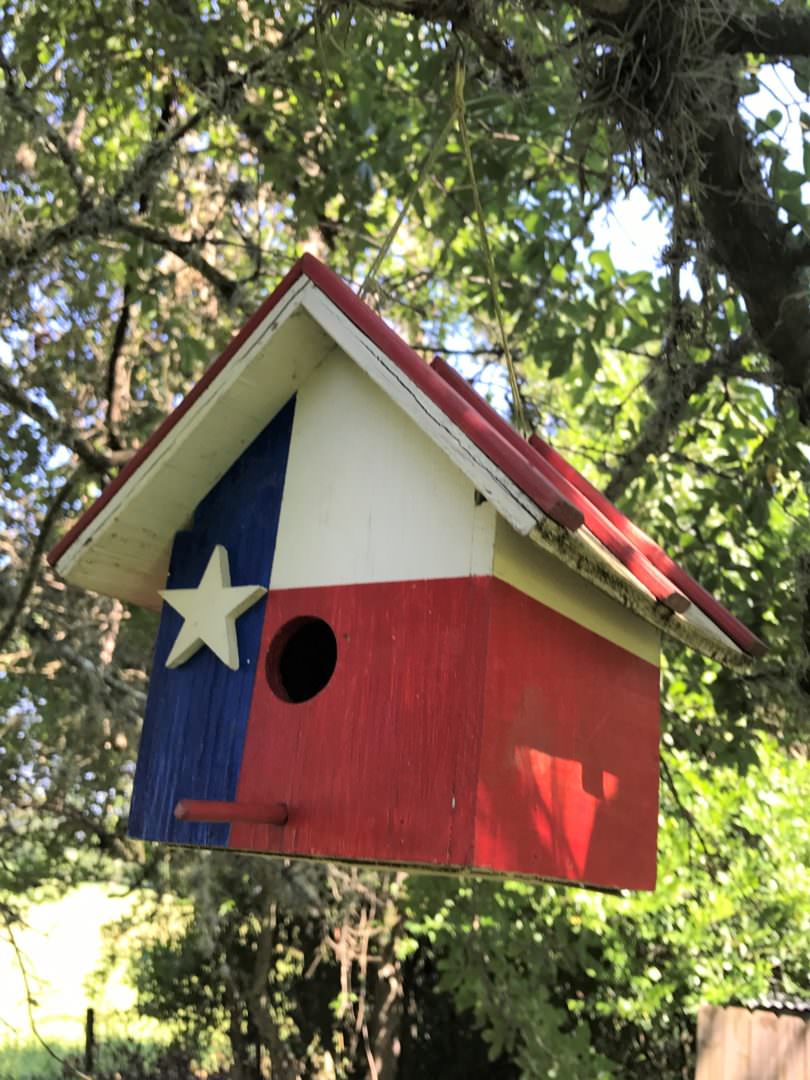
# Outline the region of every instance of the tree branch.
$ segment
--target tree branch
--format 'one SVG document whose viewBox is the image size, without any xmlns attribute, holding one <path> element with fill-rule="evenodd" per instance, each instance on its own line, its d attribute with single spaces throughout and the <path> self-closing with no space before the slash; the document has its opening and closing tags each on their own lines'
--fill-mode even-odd
<svg viewBox="0 0 810 1080">
<path fill-rule="evenodd" d="M 93 207 L 63 223 L 35 236 L 26 244 L 19 245 L 15 248 L 6 244 L 0 255 L 0 269 L 7 273 L 25 271 L 57 248 L 79 239 L 97 238 L 120 230 L 174 253 L 188 265 L 206 277 L 226 300 L 232 299 L 238 289 L 238 283 L 206 261 L 197 249 L 195 241 L 180 240 L 150 224 L 130 219 L 108 198 Z"/>
<path fill-rule="evenodd" d="M 804 423 L 810 422 L 810 298 L 803 270 L 791 256 L 791 226 L 779 220 L 778 205 L 767 190 L 746 128 L 736 109 L 731 115 L 722 115 L 711 124 L 702 139 L 700 148 L 703 162 L 697 196 L 700 214 L 711 238 L 712 257 L 724 268 L 743 296 L 753 329 L 767 354 L 781 372 L 786 385 L 797 391 L 800 416 Z"/>
<path fill-rule="evenodd" d="M 12 948 L 23 983 L 28 1014 L 30 1029 L 35 1038 L 51 1058 L 55 1060 L 63 1069 L 63 1074 L 69 1073 L 84 1080 L 93 1080 L 89 1075 L 79 1070 L 68 1061 L 57 1054 L 40 1033 L 36 1025 L 34 1014 L 35 1000 L 31 989 L 28 971 L 21 951 L 15 936 L 13 920 L 7 908 L 3 905 L 0 909 L 5 923 L 7 939 Z"/>
<path fill-rule="evenodd" d="M 510 87 L 515 90 L 524 89 L 530 82 L 530 74 L 522 58 L 494 25 L 488 25 L 481 17 L 482 7 L 473 3 L 454 0 L 362 0 L 362 6 L 368 9 L 406 15 L 427 22 L 451 24 L 456 32 L 470 39 L 476 46 L 481 56 L 496 68 Z"/>
<path fill-rule="evenodd" d="M 25 242 L 14 244 L 5 242 L 0 250 L 0 270 L 5 275 L 26 271 L 56 248 L 78 239 L 95 237 L 103 233 L 105 217 L 109 216 L 111 205 L 106 201 L 47 230 L 36 233 Z"/>
<path fill-rule="evenodd" d="M 698 364 L 689 362 L 667 369 L 659 376 L 659 384 L 655 393 L 656 405 L 644 422 L 637 442 L 619 461 L 604 492 L 614 502 L 630 483 L 639 476 L 650 456 L 659 455 L 666 449 L 671 435 L 683 418 L 692 397 L 702 392 L 716 376 L 737 374 L 742 357 L 754 346 L 752 334 L 743 334 L 716 351 L 709 360 Z"/>
<path fill-rule="evenodd" d="M 138 155 L 113 196 L 113 202 L 117 204 L 136 193 L 141 193 L 156 171 L 161 166 L 170 158 L 180 140 L 198 125 L 210 112 L 212 107 L 209 103 L 160 138 L 152 140 Z"/>
<path fill-rule="evenodd" d="M 686 822 L 689 829 L 695 834 L 707 860 L 708 865 L 710 869 L 716 865 L 716 856 L 709 848 L 697 824 L 693 814 L 688 810 L 681 797 L 665 756 L 662 753 L 660 761 L 663 778 L 673 797 L 677 806 Z"/>
<path fill-rule="evenodd" d="M 6 82 L 3 88 L 6 99 L 14 111 L 42 133 L 45 141 L 62 161 L 77 192 L 80 208 L 87 204 L 87 181 L 79 164 L 77 156 L 68 141 L 54 125 L 24 96 L 20 94 L 17 88 L 14 73 L 5 57 L 0 49 L 0 64 L 5 76 Z"/>
<path fill-rule="evenodd" d="M 76 433 L 68 422 L 54 418 L 46 408 L 30 398 L 24 389 L 14 384 L 4 371 L 0 368 L 0 398 L 33 420 L 52 441 L 66 446 L 77 454 L 80 460 L 95 473 L 107 474 L 113 467 L 126 463 L 135 451 L 118 449 L 106 454 L 97 450 L 80 435 Z"/>
<path fill-rule="evenodd" d="M 207 105 L 160 138 L 152 140 L 138 155 L 114 194 L 101 199 L 93 205 L 84 201 L 80 207 L 80 213 L 44 232 L 36 234 L 26 242 L 13 245 L 5 244 L 0 252 L 0 270 L 19 272 L 25 271 L 54 249 L 78 239 L 96 238 L 114 231 L 125 220 L 120 204 L 136 196 L 142 201 L 155 172 L 170 157 L 179 141 L 211 111 L 211 106 Z"/>
<path fill-rule="evenodd" d="M 132 220 L 120 215 L 117 220 L 117 226 L 121 230 L 173 253 L 183 260 L 186 264 L 196 270 L 209 281 L 226 300 L 231 300 L 238 289 L 238 283 L 205 260 L 198 250 L 196 241 L 179 239 L 145 222 Z"/>
<path fill-rule="evenodd" d="M 131 310 L 131 289 L 128 281 L 124 286 L 122 307 L 115 327 L 107 369 L 106 388 L 107 408 L 105 421 L 109 436 L 108 441 L 111 448 L 119 451 L 122 446 L 120 435 L 121 410 L 120 397 L 121 390 L 120 365 L 121 356 L 129 325 Z"/>
<path fill-rule="evenodd" d="M 721 34 L 718 40 L 719 50 L 729 53 L 749 53 L 762 54 L 771 59 L 786 57 L 810 57 L 810 13 L 784 10 L 775 6 L 769 11 L 753 16 L 736 16 L 730 20 L 726 29 Z"/>
<path fill-rule="evenodd" d="M 38 576 L 41 558 L 47 546 L 53 528 L 60 515 L 63 504 L 73 495 L 79 473 L 78 468 L 67 479 L 51 502 L 42 521 L 36 540 L 30 554 L 26 568 L 16 597 L 8 615 L 0 628 L 0 653 L 2 653 L 23 611 Z"/>
</svg>

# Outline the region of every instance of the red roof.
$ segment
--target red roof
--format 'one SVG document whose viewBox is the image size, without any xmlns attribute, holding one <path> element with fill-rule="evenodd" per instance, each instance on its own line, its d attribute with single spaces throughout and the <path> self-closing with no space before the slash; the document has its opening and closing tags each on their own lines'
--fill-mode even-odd
<svg viewBox="0 0 810 1080">
<path fill-rule="evenodd" d="M 526 443 L 517 433 L 459 374 L 442 360 L 436 357 L 431 366 L 520 452 L 537 471 L 582 513 L 584 524 L 604 545 L 655 597 L 676 612 L 684 612 L 692 602 L 698 607 L 744 651 L 753 656 L 761 656 L 767 651 L 764 643 L 727 610 L 581 474 L 544 440 L 534 433 Z"/>
<path fill-rule="evenodd" d="M 72 546 L 108 502 L 130 479 L 299 278 L 306 275 L 344 314 L 349 320 L 396 364 L 403 374 L 446 414 L 491 461 L 550 518 L 571 532 L 584 525 L 653 597 L 675 612 L 684 612 L 693 603 L 743 651 L 757 657 L 765 652 L 764 644 L 699 585 L 552 448 L 535 434 L 528 443 L 445 362 L 437 358 L 430 366 L 372 311 L 341 278 L 312 256 L 304 254 L 180 404 L 155 431 L 113 481 L 47 556 L 52 565 Z"/>
</svg>

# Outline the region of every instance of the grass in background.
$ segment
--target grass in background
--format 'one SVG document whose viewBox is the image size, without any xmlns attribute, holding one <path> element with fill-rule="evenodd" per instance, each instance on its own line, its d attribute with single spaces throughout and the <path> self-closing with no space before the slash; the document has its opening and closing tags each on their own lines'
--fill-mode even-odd
<svg viewBox="0 0 810 1080">
<path fill-rule="evenodd" d="M 30 906 L 26 918 L 26 926 L 15 930 L 15 938 L 23 956 L 35 1004 L 34 1018 L 38 1032 L 60 1056 L 69 1056 L 75 1061 L 83 1052 L 86 1007 L 94 1007 L 96 1041 L 102 1053 L 104 1045 L 124 1041 L 148 1047 L 166 1042 L 166 1034 L 157 1022 L 135 1016 L 135 991 L 126 983 L 124 957 L 101 986 L 96 986 L 91 999 L 86 985 L 101 964 L 103 949 L 102 929 L 105 924 L 127 915 L 138 901 L 137 895 L 119 896 L 114 888 L 98 884 L 84 884 L 60 899 Z M 30 1025 L 24 983 L 11 945 L 0 933 L 0 1080 L 23 1080 L 27 1077 L 62 1077 L 61 1068 L 36 1041 Z"/>
</svg>

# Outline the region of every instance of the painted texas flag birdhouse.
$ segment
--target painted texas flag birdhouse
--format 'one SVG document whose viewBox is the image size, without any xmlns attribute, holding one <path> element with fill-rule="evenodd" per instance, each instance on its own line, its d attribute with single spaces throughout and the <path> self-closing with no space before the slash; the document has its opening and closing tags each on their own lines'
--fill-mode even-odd
<svg viewBox="0 0 810 1080">
<path fill-rule="evenodd" d="M 146 839 L 274 854 L 531 875 L 608 887 L 651 888 L 655 879 L 658 800 L 659 643 L 663 632 L 733 665 L 763 650 L 760 642 L 537 436 L 526 443 L 442 361 L 427 365 L 331 271 L 306 255 L 128 465 L 50 554 L 66 580 L 161 612 L 131 809 L 130 834 Z"/>
</svg>

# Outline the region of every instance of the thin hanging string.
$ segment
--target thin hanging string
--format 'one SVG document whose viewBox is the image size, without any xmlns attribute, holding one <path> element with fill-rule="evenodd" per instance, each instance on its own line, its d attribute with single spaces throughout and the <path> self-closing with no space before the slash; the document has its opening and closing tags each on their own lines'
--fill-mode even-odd
<svg viewBox="0 0 810 1080">
<path fill-rule="evenodd" d="M 416 194 L 420 188 L 425 176 L 432 167 L 446 143 L 447 137 L 455 121 L 456 105 L 454 100 L 449 116 L 420 165 L 415 181 L 403 202 L 399 213 L 394 223 L 388 232 L 359 290 L 359 298 L 365 297 L 376 278 L 381 266 L 387 255 Z"/>
<path fill-rule="evenodd" d="M 488 237 L 485 219 L 476 178 L 465 114 L 464 84 L 465 80 L 463 64 L 460 60 L 456 62 L 453 103 L 447 119 L 419 167 L 414 183 L 404 199 L 398 215 L 385 237 L 359 290 L 359 297 L 364 298 L 371 288 L 418 191 L 425 177 L 434 164 L 445 145 L 453 123 L 457 122 L 473 194 L 475 213 L 485 256 L 491 296 L 499 332 L 501 346 L 506 362 L 513 400 L 513 406 L 518 428 L 526 438 L 530 433 L 523 407 L 523 403 L 508 339 L 495 276 L 495 268 Z"/>
<path fill-rule="evenodd" d="M 495 267 L 490 246 L 480 194 L 475 175 L 473 159 L 466 122 L 464 92 L 465 74 L 462 62 L 457 61 L 455 73 L 455 106 L 453 113 L 458 117 L 458 126 L 472 189 L 476 216 L 486 261 L 492 301 L 497 321 L 501 345 L 506 362 L 512 394 L 515 417 L 519 430 L 527 438 L 531 433 L 526 420 L 522 398 L 510 349 L 496 281 Z"/>
</svg>

